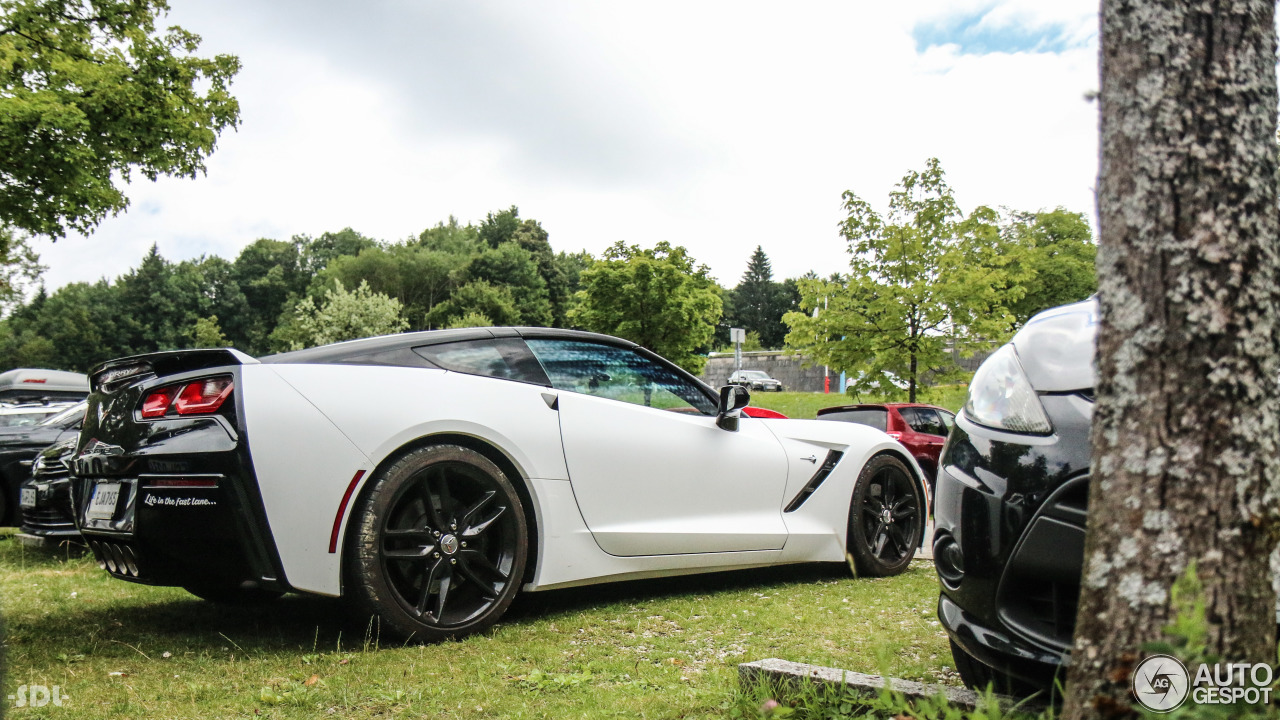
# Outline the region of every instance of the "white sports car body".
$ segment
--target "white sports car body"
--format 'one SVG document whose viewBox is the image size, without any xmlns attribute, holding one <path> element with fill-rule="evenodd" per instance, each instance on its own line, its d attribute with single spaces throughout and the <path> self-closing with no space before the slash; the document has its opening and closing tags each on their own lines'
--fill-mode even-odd
<svg viewBox="0 0 1280 720">
<path fill-rule="evenodd" d="M 100 562 L 113 576 L 137 582 L 183 586 L 207 598 L 292 591 L 354 596 L 395 630 L 429 639 L 475 631 L 497 620 L 517 590 L 533 591 L 614 580 L 813 561 L 843 562 L 850 552 L 864 573 L 900 573 L 920 543 L 928 500 L 921 472 L 904 448 L 880 431 L 854 424 L 740 417 L 746 391 L 727 387 L 720 396 L 678 367 L 625 340 L 587 333 L 551 329 L 480 328 L 405 334 L 344 343 L 257 359 L 229 350 L 180 351 L 120 359 L 94 369 L 88 414 L 73 465 L 77 521 Z"/>
</svg>

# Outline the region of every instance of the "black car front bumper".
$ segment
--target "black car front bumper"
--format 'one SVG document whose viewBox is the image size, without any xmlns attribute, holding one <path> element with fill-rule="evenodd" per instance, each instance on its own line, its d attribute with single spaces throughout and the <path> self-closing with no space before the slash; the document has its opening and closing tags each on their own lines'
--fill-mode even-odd
<svg viewBox="0 0 1280 720">
<path fill-rule="evenodd" d="M 1026 437 L 990 430 L 959 418 L 949 437 L 938 472 L 935 517 L 934 556 L 942 587 L 937 615 L 952 639 L 975 659 L 1011 677 L 1045 689 L 1067 659 L 1072 641 L 1082 567 L 1088 488 L 1090 402 L 1080 395 L 1045 395 L 1040 399 L 1055 429 L 1048 437 Z"/>
</svg>

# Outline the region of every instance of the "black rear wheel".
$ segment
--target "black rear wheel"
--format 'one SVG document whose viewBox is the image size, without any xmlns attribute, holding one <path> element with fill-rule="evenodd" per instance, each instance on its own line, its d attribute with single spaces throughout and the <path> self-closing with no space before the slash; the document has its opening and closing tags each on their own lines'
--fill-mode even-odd
<svg viewBox="0 0 1280 720">
<path fill-rule="evenodd" d="M 355 525 L 353 540 L 349 545 L 350 590 L 361 607 L 379 618 L 383 627 L 405 636 L 428 642 L 477 632 L 495 623 L 509 606 L 519 588 L 527 559 L 528 531 L 521 499 L 499 466 L 476 451 L 456 445 L 438 445 L 415 450 L 402 457 L 372 481 L 376 484 L 353 513 Z"/>
<path fill-rule="evenodd" d="M 906 570 L 922 540 L 924 527 L 923 500 L 920 489 L 911 472 L 901 460 L 890 455 L 881 455 L 871 459 L 863 469 L 855 486 L 849 517 L 847 545 L 859 574 L 879 577 L 896 575 Z"/>
</svg>

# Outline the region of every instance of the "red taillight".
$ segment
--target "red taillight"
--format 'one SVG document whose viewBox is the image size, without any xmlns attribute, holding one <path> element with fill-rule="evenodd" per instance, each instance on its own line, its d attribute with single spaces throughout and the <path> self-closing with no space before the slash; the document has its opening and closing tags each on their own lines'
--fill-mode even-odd
<svg viewBox="0 0 1280 720">
<path fill-rule="evenodd" d="M 175 385 L 157 389 L 149 393 L 143 403 L 140 414 L 144 418 L 163 418 L 171 408 L 179 415 L 207 414 L 217 412 L 223 403 L 233 390 L 233 382 L 231 377 L 218 377 L 198 380 L 182 385 Z"/>
<path fill-rule="evenodd" d="M 179 415 L 186 415 L 210 413 L 216 412 L 232 391 L 233 383 L 231 377 L 220 377 L 200 380 L 188 384 L 181 389 L 174 403 L 174 408 Z"/>
<path fill-rule="evenodd" d="M 142 418 L 155 418 L 164 416 L 178 390 L 177 386 L 170 386 L 153 391 L 146 397 L 141 410 Z"/>
</svg>

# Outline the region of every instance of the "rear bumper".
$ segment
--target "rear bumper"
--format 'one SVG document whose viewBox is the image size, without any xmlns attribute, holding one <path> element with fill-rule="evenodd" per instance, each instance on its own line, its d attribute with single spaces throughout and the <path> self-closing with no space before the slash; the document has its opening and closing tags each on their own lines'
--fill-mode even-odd
<svg viewBox="0 0 1280 720">
<path fill-rule="evenodd" d="M 104 569 L 119 579 L 146 584 L 180 586 L 245 585 L 288 591 L 262 505 L 247 444 L 239 428 L 244 427 L 243 418 L 237 413 L 142 420 L 132 411 L 151 384 L 179 382 L 185 377 L 178 374 L 105 399 L 96 392 L 90 398 L 90 415 L 72 463 L 72 508 L 82 535 Z M 114 504 L 95 503 L 95 498 L 109 497 L 111 488 L 117 490 Z M 95 402 L 105 406 L 99 413 Z"/>
<path fill-rule="evenodd" d="M 238 584 L 251 580 L 280 590 L 266 553 L 249 526 L 248 501 L 239 478 L 217 473 L 175 473 L 171 474 L 143 474 L 136 477 L 78 478 L 76 513 L 84 537 L 102 567 L 116 578 L 153 585 Z M 119 486 L 119 499 L 107 518 L 104 511 L 89 511 L 99 486 Z"/>
</svg>

